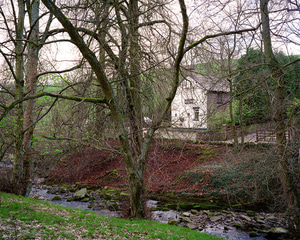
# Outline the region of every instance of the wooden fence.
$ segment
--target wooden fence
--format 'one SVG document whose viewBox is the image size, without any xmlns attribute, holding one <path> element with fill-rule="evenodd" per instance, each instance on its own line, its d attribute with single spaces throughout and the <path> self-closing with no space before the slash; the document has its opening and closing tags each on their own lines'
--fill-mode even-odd
<svg viewBox="0 0 300 240">
<path fill-rule="evenodd" d="M 276 142 L 276 137 L 275 130 L 273 129 L 257 129 L 256 132 L 256 142 Z M 288 131 L 286 131 L 285 135 L 287 140 L 290 141 L 290 132 Z"/>
</svg>

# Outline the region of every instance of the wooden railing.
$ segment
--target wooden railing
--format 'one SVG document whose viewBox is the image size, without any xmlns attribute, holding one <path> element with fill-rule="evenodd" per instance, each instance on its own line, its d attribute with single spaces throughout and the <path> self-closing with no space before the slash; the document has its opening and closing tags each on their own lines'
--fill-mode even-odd
<svg viewBox="0 0 300 240">
<path fill-rule="evenodd" d="M 257 129 L 256 132 L 256 142 L 276 142 L 276 134 L 274 129 Z M 290 141 L 290 132 L 288 131 L 286 131 L 285 135 L 287 140 Z"/>
</svg>

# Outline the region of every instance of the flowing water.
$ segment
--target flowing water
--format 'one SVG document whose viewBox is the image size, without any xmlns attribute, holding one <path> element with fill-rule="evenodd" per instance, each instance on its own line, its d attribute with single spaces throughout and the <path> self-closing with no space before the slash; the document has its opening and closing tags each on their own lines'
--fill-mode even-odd
<svg viewBox="0 0 300 240">
<path fill-rule="evenodd" d="M 262 236 L 250 238 L 248 234 L 244 232 L 238 230 L 234 227 L 230 228 L 226 228 L 225 225 L 217 224 L 212 224 L 205 226 L 207 227 L 200 232 L 205 232 L 210 234 L 232 240 L 261 240 L 266 239 Z M 93 210 L 87 206 L 89 206 L 91 202 L 67 201 L 67 198 L 73 196 L 66 194 L 61 194 L 61 200 L 51 201 L 63 207 L 75 208 L 78 209 L 91 211 L 110 217 L 114 217 L 121 218 L 121 213 L 117 211 L 111 211 L 107 209 Z M 153 211 L 151 216 L 153 220 L 163 223 L 168 223 L 169 220 L 178 220 L 180 216 L 180 212 L 173 210 L 167 211 Z M 50 201 L 58 194 L 53 194 L 49 193 L 48 189 L 44 189 L 38 188 L 33 187 L 30 197 L 35 196 L 33 195 L 42 196 L 46 201 Z M 158 202 L 153 200 L 148 200 L 146 205 L 150 208 L 155 207 Z"/>
</svg>

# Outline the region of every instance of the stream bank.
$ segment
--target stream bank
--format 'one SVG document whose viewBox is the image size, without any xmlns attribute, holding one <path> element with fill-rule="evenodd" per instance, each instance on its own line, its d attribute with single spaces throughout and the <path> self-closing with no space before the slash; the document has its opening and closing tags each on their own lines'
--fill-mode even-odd
<svg viewBox="0 0 300 240">
<path fill-rule="evenodd" d="M 245 211 L 232 211 L 228 209 L 208 209 L 210 206 L 203 204 L 203 209 L 200 203 L 188 205 L 182 203 L 174 204 L 174 201 L 168 204 L 157 199 L 149 199 L 146 204 L 151 213 L 151 218 L 156 221 L 188 228 L 233 240 L 242 240 L 253 239 L 257 240 L 268 239 L 292 239 L 288 233 L 286 220 L 282 214 L 273 213 L 255 212 L 251 210 Z M 29 197 L 41 200 L 51 201 L 62 206 L 67 207 L 93 211 L 106 216 L 121 218 L 124 214 L 124 202 L 128 201 L 128 195 L 124 192 L 106 187 L 100 189 L 92 188 L 88 186 L 84 186 L 78 183 L 73 185 L 68 186 L 64 185 L 60 186 L 35 185 Z"/>
</svg>

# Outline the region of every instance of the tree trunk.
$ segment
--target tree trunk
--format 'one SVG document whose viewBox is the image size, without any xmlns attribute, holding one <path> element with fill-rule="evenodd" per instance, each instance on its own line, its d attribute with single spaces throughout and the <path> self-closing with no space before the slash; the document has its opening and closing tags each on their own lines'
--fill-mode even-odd
<svg viewBox="0 0 300 240">
<path fill-rule="evenodd" d="M 25 12 L 25 5 L 23 0 L 18 0 L 18 20 L 16 28 L 16 40 L 15 44 L 16 54 L 16 70 L 15 85 L 15 99 L 18 100 L 24 98 L 24 74 L 23 45 L 24 24 Z M 15 154 L 14 159 L 13 180 L 14 190 L 15 194 L 20 195 L 20 186 L 23 180 L 23 103 L 19 103 L 15 109 L 16 122 L 15 129 Z"/>
<path fill-rule="evenodd" d="M 130 198 L 130 216 L 134 218 L 143 218 L 145 217 L 143 197 L 145 188 L 144 181 L 144 173 L 142 172 L 137 172 L 129 175 Z"/>
<path fill-rule="evenodd" d="M 239 146 L 238 137 L 236 129 L 235 121 L 233 111 L 233 98 L 230 97 L 233 96 L 233 86 L 232 79 L 233 78 L 229 79 L 230 90 L 230 94 L 229 109 L 230 113 L 231 125 L 233 137 L 233 146 L 235 150 L 238 150 Z"/>
<path fill-rule="evenodd" d="M 262 22 L 262 34 L 264 45 L 264 50 L 266 58 L 266 61 L 268 65 L 275 83 L 275 114 L 274 119 L 276 128 L 275 129 L 277 145 L 277 149 L 276 151 L 279 162 L 279 170 L 281 183 L 287 204 L 288 208 L 288 213 L 293 219 L 294 223 L 289 226 L 298 233 L 296 234 L 300 234 L 300 207 L 299 200 L 297 194 L 296 188 L 291 177 L 289 160 L 286 154 L 286 138 L 285 133 L 286 129 L 284 115 L 286 112 L 286 108 L 284 102 L 285 97 L 284 78 L 283 79 L 284 73 L 278 61 L 276 60 L 272 50 L 272 46 L 270 34 L 269 16 L 268 7 L 268 0 L 260 0 L 260 7 Z"/>
<path fill-rule="evenodd" d="M 139 35 L 138 28 L 139 20 L 140 12 L 139 14 L 138 0 L 129 0 L 129 33 L 130 39 L 129 43 L 130 73 L 130 78 L 129 82 L 130 88 L 130 95 L 131 101 L 129 104 L 129 118 L 131 129 L 131 147 L 134 157 L 135 165 L 136 169 L 135 174 L 129 176 L 130 195 L 131 205 L 131 216 L 137 218 L 145 218 L 144 209 L 144 204 L 142 198 L 144 194 L 145 185 L 144 182 L 145 159 L 140 158 L 141 153 L 142 149 L 142 121 L 143 117 L 141 99 L 140 93 L 141 91 L 140 66 L 141 54 L 139 43 Z"/>
<path fill-rule="evenodd" d="M 240 130 L 241 144 L 243 147 L 244 143 L 244 139 L 245 135 L 246 125 L 244 126 L 242 114 L 243 106 L 243 97 L 244 96 L 240 95 L 239 108 L 239 114 Z"/>
<path fill-rule="evenodd" d="M 39 14 L 39 0 L 34 0 L 31 5 L 27 2 L 27 7 L 29 15 L 31 28 L 31 33 L 29 37 L 28 50 L 28 56 L 26 84 L 26 91 L 29 96 L 34 96 L 36 92 L 37 77 L 38 58 L 39 48 L 38 44 L 39 32 L 39 20 L 38 22 Z M 26 196 L 31 192 L 33 180 L 33 156 L 32 145 L 33 141 L 34 121 L 34 117 L 35 99 L 31 99 L 26 102 L 26 108 L 24 114 L 24 131 L 25 129 L 23 144 L 24 148 L 23 165 L 23 169 L 24 177 L 22 185 L 20 194 Z"/>
</svg>

